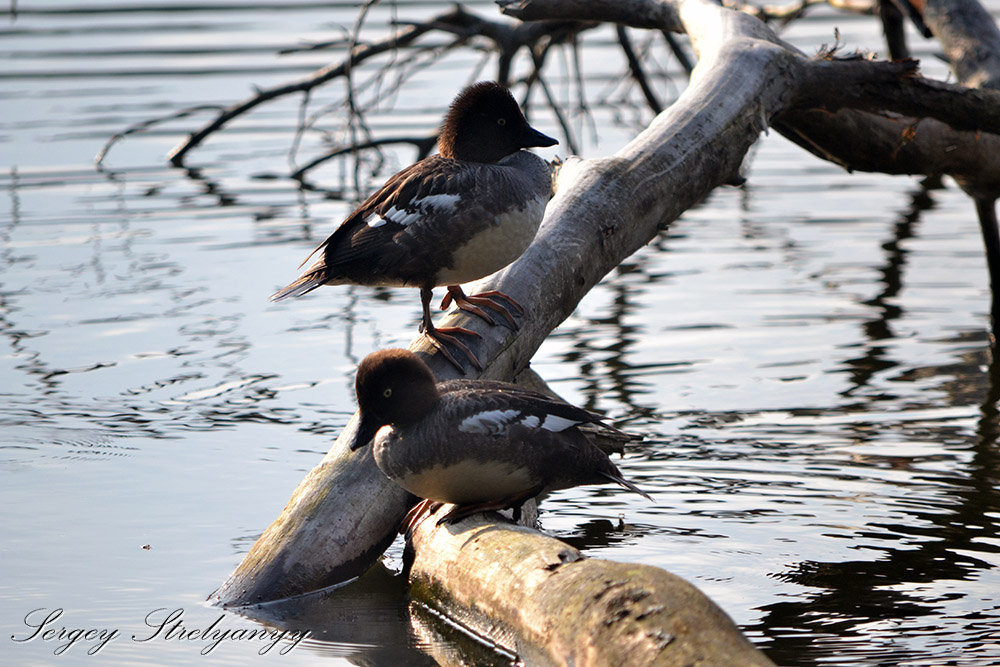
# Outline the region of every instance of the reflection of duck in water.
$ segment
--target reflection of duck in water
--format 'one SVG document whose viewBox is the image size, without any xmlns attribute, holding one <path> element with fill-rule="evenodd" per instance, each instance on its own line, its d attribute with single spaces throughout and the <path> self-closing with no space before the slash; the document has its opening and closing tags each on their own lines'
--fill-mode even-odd
<svg viewBox="0 0 1000 667">
<path fill-rule="evenodd" d="M 480 363 L 466 345 L 454 337 L 454 333 L 478 334 L 460 327 L 437 329 L 432 322 L 429 307 L 433 286 L 449 286 L 443 307 L 453 298 L 457 306 L 495 323 L 484 307 L 500 314 L 512 327 L 516 326 L 509 308 L 493 299 L 504 297 L 516 311 L 522 310 L 516 302 L 497 291 L 467 297 L 459 285 L 492 274 L 518 258 L 533 240 L 552 190 L 550 170 L 543 159 L 521 148 L 552 145 L 558 142 L 530 127 L 508 90 L 493 82 L 481 82 L 463 90 L 453 102 L 442 127 L 438 143 L 440 154 L 423 159 L 393 176 L 347 218 L 315 252 L 321 252 L 319 259 L 297 280 L 271 296 L 274 301 L 307 293 L 322 285 L 350 284 L 419 287 L 423 306 L 422 329 L 453 364 L 462 370 L 443 343 L 448 342 L 460 349 L 477 368 Z"/>
</svg>

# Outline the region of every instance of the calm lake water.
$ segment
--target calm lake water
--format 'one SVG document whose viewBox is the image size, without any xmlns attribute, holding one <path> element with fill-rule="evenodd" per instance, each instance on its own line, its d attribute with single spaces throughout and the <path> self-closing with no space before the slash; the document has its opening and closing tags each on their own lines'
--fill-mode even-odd
<svg viewBox="0 0 1000 667">
<path fill-rule="evenodd" d="M 207 113 L 155 126 L 114 145 L 101 172 L 91 160 L 110 136 L 134 124 L 199 104 L 230 104 L 253 89 L 295 79 L 341 56 L 342 50 L 275 55 L 302 42 L 340 39 L 356 18 L 355 2 L 66 2 L 19 2 L 0 30 L 0 330 L 4 343 L 0 372 L 1 655 L 12 664 L 77 664 L 101 641 L 23 641 L 53 610 L 52 628 L 118 631 L 95 658 L 106 664 L 427 664 L 488 659 L 407 604 L 397 542 L 378 571 L 327 598 L 319 614 L 288 621 L 313 635 L 283 656 L 249 640 L 218 645 L 154 636 L 154 626 L 176 609 L 188 629 L 207 629 L 222 613 L 204 603 L 282 508 L 305 473 L 318 463 L 354 410 L 353 375 L 359 359 L 374 349 L 408 344 L 420 315 L 414 291 L 330 287 L 304 299 L 272 306 L 266 296 L 296 276 L 296 266 L 349 212 L 356 174 L 365 182 L 375 163 L 332 162 L 315 171 L 306 190 L 285 175 L 345 136 L 342 83 L 317 91 L 304 111 L 296 97 L 261 107 L 190 154 L 187 170 L 169 168 L 164 157 Z M 1000 662 L 1000 460 L 996 403 L 1000 384 L 988 374 L 988 280 L 972 203 L 951 183 L 925 191 L 916 179 L 848 173 L 815 159 L 771 132 L 748 157 L 745 188 L 721 188 L 606 278 L 541 348 L 532 366 L 566 398 L 605 413 L 646 439 L 619 463 L 626 475 L 655 496 L 654 504 L 608 487 L 561 491 L 543 504 L 542 526 L 594 556 L 661 566 L 699 585 L 777 662 L 789 665 L 988 665 Z M 426 135 L 460 84 L 492 74 L 477 51 L 457 50 L 435 64 L 428 52 L 398 54 L 407 81 L 359 69 L 358 80 L 392 94 L 367 117 L 375 135 Z M 583 72 L 593 115 L 569 118 L 584 156 L 614 152 L 650 117 L 620 82 L 625 68 L 609 28 L 584 34 Z M 809 53 L 832 40 L 835 26 L 848 47 L 882 49 L 876 22 L 819 9 L 784 35 Z M 401 1 L 371 12 L 364 35 L 375 39 L 392 21 L 426 17 L 441 7 Z M 669 101 L 681 85 L 677 67 L 656 40 L 656 90 Z M 577 89 L 562 52 L 552 56 L 551 88 L 561 100 L 575 101 Z M 913 38 L 928 73 L 945 76 L 932 44 Z M 389 149 L 380 178 L 414 159 L 412 148 Z M 562 137 L 554 117 L 539 107 L 531 118 L 542 131 Z M 254 621 L 227 613 L 216 628 L 257 629 Z M 299 114 L 318 116 L 293 151 Z M 548 158 L 567 154 L 566 144 L 538 152 Z"/>
</svg>

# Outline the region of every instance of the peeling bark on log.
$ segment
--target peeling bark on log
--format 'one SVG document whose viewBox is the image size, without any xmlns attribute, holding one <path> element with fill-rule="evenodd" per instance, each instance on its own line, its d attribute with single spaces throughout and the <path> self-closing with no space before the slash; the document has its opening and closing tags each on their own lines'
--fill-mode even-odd
<svg viewBox="0 0 1000 667">
<path fill-rule="evenodd" d="M 410 573 L 412 597 L 458 621 L 466 628 L 533 665 L 657 665 L 661 666 L 714 665 L 773 666 L 772 662 L 742 635 L 730 618 L 694 586 L 660 568 L 586 558 L 576 548 L 533 530 L 495 522 L 480 514 L 453 525 L 436 526 L 436 514 L 420 522 L 413 531 L 412 543 L 415 554 Z"/>
</svg>

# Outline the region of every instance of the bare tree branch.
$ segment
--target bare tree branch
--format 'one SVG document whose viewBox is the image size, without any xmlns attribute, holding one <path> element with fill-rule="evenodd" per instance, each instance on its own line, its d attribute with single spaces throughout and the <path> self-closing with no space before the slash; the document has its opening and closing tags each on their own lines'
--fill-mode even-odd
<svg viewBox="0 0 1000 667">
<path fill-rule="evenodd" d="M 643 94 L 651 110 L 657 114 L 663 110 L 663 106 L 652 89 L 644 73 L 641 62 L 633 49 L 625 26 L 618 24 L 616 27 L 616 31 L 620 44 L 625 55 L 633 78 L 638 83 Z"/>
<path fill-rule="evenodd" d="M 119 141 L 133 134 L 143 132 L 153 127 L 170 121 L 185 118 L 200 113 L 210 111 L 220 112 L 224 109 L 219 105 L 199 105 L 186 108 L 164 117 L 146 120 L 135 124 L 120 132 L 115 134 L 106 142 L 95 156 L 94 160 L 97 166 L 101 166 L 110 149 Z"/>
<path fill-rule="evenodd" d="M 290 94 L 307 92 L 329 81 L 346 75 L 351 67 L 388 51 L 406 46 L 433 29 L 435 25 L 444 24 L 458 27 L 471 25 L 477 19 L 461 8 L 457 7 L 427 23 L 412 25 L 381 41 L 356 46 L 350 56 L 341 62 L 324 67 L 308 77 L 292 83 L 259 90 L 249 98 L 223 109 L 215 119 L 192 134 L 169 154 L 168 159 L 175 165 L 182 165 L 186 154 L 199 145 L 209 136 L 237 117 L 264 103 Z"/>
<path fill-rule="evenodd" d="M 390 145 L 407 144 L 413 145 L 417 150 L 416 160 L 420 160 L 429 155 L 436 145 L 438 133 L 425 137 L 385 137 L 358 144 L 337 148 L 311 160 L 306 164 L 301 166 L 291 174 L 291 178 L 298 180 L 302 179 L 308 171 L 329 160 L 342 155 L 356 153 L 362 150 Z"/>
</svg>

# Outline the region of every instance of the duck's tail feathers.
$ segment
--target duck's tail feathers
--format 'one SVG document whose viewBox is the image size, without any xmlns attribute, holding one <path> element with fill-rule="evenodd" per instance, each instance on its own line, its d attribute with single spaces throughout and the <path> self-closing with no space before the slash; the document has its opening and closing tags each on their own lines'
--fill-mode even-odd
<svg viewBox="0 0 1000 667">
<path fill-rule="evenodd" d="M 601 427 L 615 438 L 623 442 L 637 442 L 641 441 L 645 438 L 642 434 L 630 433 L 619 429 L 604 422 L 601 422 Z"/>
<path fill-rule="evenodd" d="M 613 453 L 624 454 L 627 445 L 644 439 L 642 435 L 629 433 L 608 425 L 603 422 L 579 424 L 578 429 L 600 449 L 609 455 Z"/>
<path fill-rule="evenodd" d="M 323 267 L 311 269 L 304 274 L 295 281 L 271 295 L 268 299 L 272 302 L 280 301 L 291 297 L 299 297 L 308 293 L 325 284 Z"/>
<path fill-rule="evenodd" d="M 627 480 L 619 474 L 618 475 L 608 472 L 602 472 L 601 475 L 609 480 L 614 482 L 629 490 L 639 494 L 648 500 L 652 501 L 654 499 L 648 494 L 635 485 Z"/>
</svg>

